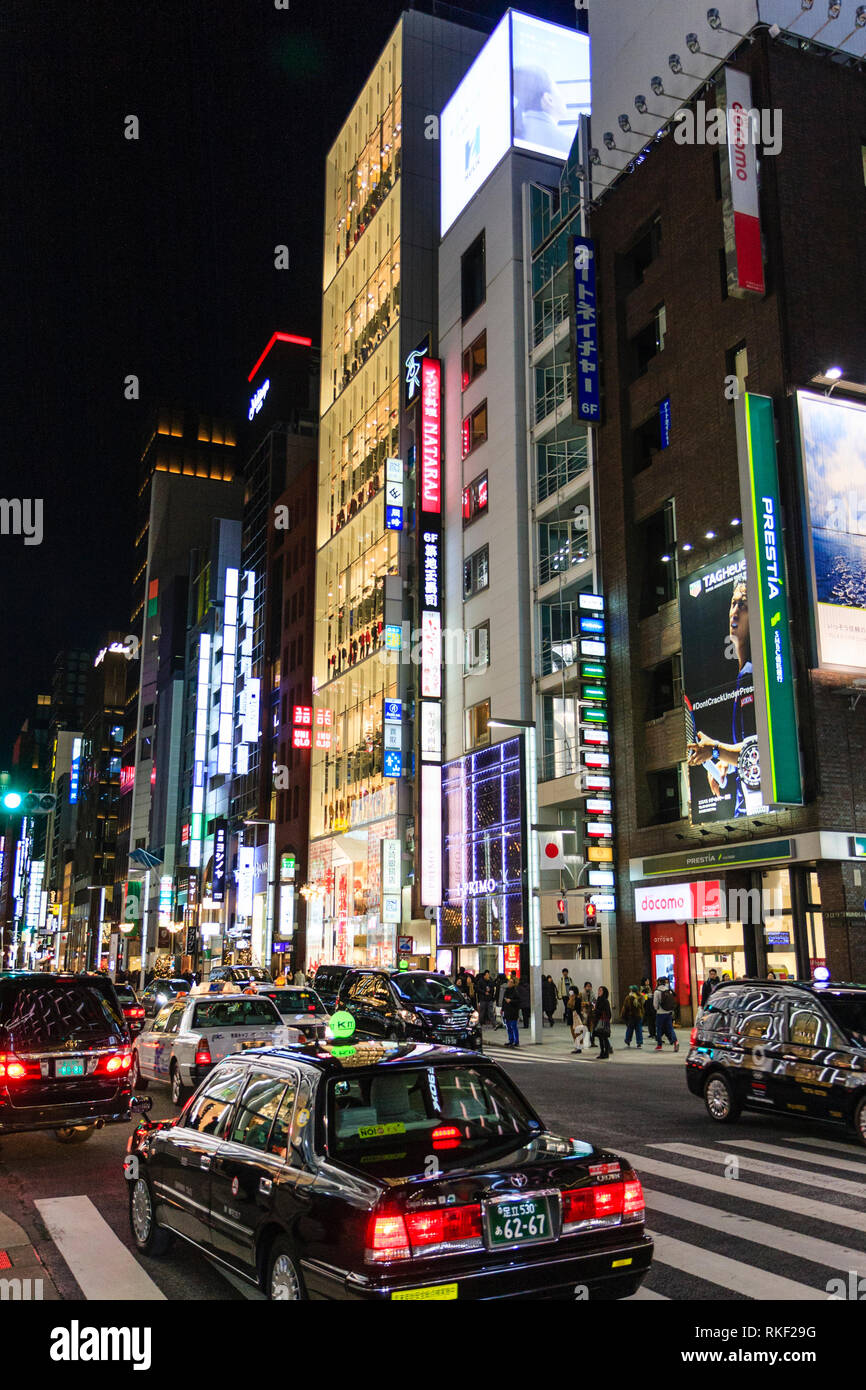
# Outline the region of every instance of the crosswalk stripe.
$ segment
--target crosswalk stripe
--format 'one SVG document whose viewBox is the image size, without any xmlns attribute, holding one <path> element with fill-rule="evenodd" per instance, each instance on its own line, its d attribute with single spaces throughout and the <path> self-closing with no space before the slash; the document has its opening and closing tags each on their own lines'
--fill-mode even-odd
<svg viewBox="0 0 866 1390">
<path fill-rule="evenodd" d="M 525 1049 L 521 1048 L 513 1049 L 486 1046 L 484 1055 L 489 1056 L 495 1060 L 512 1060 L 516 1062 L 538 1062 L 555 1065 L 570 1065 L 571 1057 L 551 1057 L 542 1055 L 534 1050 L 530 1051 L 533 1045 L 529 1044 Z"/>
<path fill-rule="evenodd" d="M 659 1301 L 670 1301 L 667 1296 L 656 1292 L 643 1285 L 633 1294 L 627 1297 L 624 1301 L 644 1301 L 648 1300 Z"/>
<path fill-rule="evenodd" d="M 820 1154 L 792 1153 L 784 1147 L 752 1140 L 717 1141 L 724 1144 L 729 1148 L 742 1148 L 761 1153 L 789 1158 L 793 1157 L 800 1161 L 810 1161 L 814 1164 L 845 1171 L 860 1172 L 866 1179 L 866 1167 L 863 1163 Z"/>
<path fill-rule="evenodd" d="M 654 1262 L 668 1266 L 741 1295 L 760 1300 L 775 1299 L 789 1301 L 826 1301 L 827 1292 L 761 1269 L 665 1235 L 649 1232 L 655 1244 Z"/>
<path fill-rule="evenodd" d="M 136 1301 L 164 1301 L 165 1296 L 114 1232 L 87 1195 L 36 1200 L 35 1204 L 50 1235 L 87 1300 Z"/>
<path fill-rule="evenodd" d="M 866 1170 L 866 1153 L 853 1139 L 847 1143 L 839 1141 L 811 1137 L 807 1138 L 791 1137 L 786 1137 L 786 1143 L 841 1152 L 849 1154 L 862 1153 L 861 1166 Z"/>
<path fill-rule="evenodd" d="M 803 1218 L 809 1218 L 844 1227 L 851 1231 L 866 1232 L 866 1213 L 860 1211 L 787 1192 L 777 1191 L 740 1180 L 733 1181 L 694 1169 L 642 1155 L 627 1153 L 617 1146 L 617 1153 L 633 1166 L 641 1178 L 647 1175 L 673 1180 L 680 1184 L 731 1197 L 735 1196 L 738 1202 L 767 1206 Z"/>
<path fill-rule="evenodd" d="M 654 1211 L 692 1222 L 704 1227 L 775 1250 L 782 1244 L 786 1254 L 817 1264 L 846 1272 L 859 1267 L 866 1259 L 866 1251 L 860 1251 L 747 1217 L 740 1214 L 668 1194 L 644 1188 L 644 1193 L 647 1206 Z"/>
<path fill-rule="evenodd" d="M 737 1155 L 737 1162 L 741 1168 L 790 1183 L 862 1198 L 866 1197 L 866 1184 L 836 1177 L 829 1174 L 801 1168 L 784 1166 L 779 1164 Z M 650 1148 L 702 1160 L 714 1164 L 724 1165 L 727 1161 L 726 1156 L 708 1148 L 684 1143 L 651 1144 Z"/>
</svg>

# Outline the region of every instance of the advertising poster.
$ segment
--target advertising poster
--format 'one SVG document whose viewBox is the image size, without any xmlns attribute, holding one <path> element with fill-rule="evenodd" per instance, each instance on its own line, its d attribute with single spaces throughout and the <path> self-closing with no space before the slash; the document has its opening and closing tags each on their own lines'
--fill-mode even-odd
<svg viewBox="0 0 866 1390">
<path fill-rule="evenodd" d="M 514 119 L 514 143 L 518 148 L 566 159 L 576 134 L 580 113 L 590 114 L 590 41 L 587 35 L 548 23 L 528 15 L 512 12 L 512 80 Z"/>
<path fill-rule="evenodd" d="M 693 824 L 727 821 L 763 810 L 756 726 L 747 572 L 744 550 L 737 550 L 724 560 L 698 569 L 680 581 L 680 607 L 682 638 L 683 694 L 685 707 L 690 818 Z"/>
<path fill-rule="evenodd" d="M 812 598 L 817 665 L 834 670 L 866 672 L 866 407 L 851 401 L 799 391 L 797 401 L 806 516 L 807 548 L 811 564 Z"/>
</svg>

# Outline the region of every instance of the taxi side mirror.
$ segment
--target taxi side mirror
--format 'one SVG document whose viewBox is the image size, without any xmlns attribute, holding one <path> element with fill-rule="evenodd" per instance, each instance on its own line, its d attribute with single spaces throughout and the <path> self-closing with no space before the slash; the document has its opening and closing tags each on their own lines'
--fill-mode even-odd
<svg viewBox="0 0 866 1390">
<path fill-rule="evenodd" d="M 153 1106 L 153 1098 L 148 1096 L 139 1096 L 133 1095 L 130 1100 L 129 1105 L 130 1112 L 138 1114 L 146 1114 L 150 1112 Z"/>
</svg>

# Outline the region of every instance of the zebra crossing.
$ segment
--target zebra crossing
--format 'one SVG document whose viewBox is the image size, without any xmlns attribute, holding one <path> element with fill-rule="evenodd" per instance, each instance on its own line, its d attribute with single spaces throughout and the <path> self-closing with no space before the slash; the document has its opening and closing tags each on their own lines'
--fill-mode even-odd
<svg viewBox="0 0 866 1390">
<path fill-rule="evenodd" d="M 581 1060 L 580 1056 L 576 1056 L 568 1053 L 558 1055 L 542 1054 L 540 1050 L 531 1044 L 516 1048 L 510 1048 L 504 1045 L 490 1044 L 485 1040 L 483 1054 L 502 1064 L 521 1066 L 532 1065 L 572 1066 Z M 590 1052 L 590 1059 L 598 1055 L 594 1052 Z"/>
<path fill-rule="evenodd" d="M 717 1139 L 713 1145 L 658 1141 L 626 1153 L 618 1144 L 615 1150 L 635 1167 L 643 1183 L 647 1210 L 647 1229 L 656 1242 L 653 1265 L 636 1299 L 744 1299 L 818 1302 L 846 1296 L 866 1272 L 866 1155 L 855 1143 L 806 1137 L 764 1141 L 730 1138 Z"/>
</svg>

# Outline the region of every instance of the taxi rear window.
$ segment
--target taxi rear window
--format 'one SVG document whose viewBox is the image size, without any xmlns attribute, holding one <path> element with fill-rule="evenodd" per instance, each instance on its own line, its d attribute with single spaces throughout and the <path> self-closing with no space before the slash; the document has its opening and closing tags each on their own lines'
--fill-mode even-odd
<svg viewBox="0 0 866 1390">
<path fill-rule="evenodd" d="M 504 1075 L 489 1067 L 456 1066 L 418 1067 L 389 1071 L 385 1069 L 332 1079 L 328 1087 L 329 1149 L 333 1157 L 340 1157 L 373 1170 L 384 1164 L 414 1169 L 423 1155 L 436 1154 L 443 1168 L 485 1148 L 497 1148 L 535 1136 L 542 1126 Z"/>
<path fill-rule="evenodd" d="M 281 1018 L 272 1001 L 263 996 L 252 996 L 240 999 L 227 999 L 216 996 L 196 1003 L 192 1023 L 192 1028 L 228 1028 L 252 1026 L 273 1026 L 281 1023 Z"/>
<path fill-rule="evenodd" d="M 823 1005 L 834 1020 L 852 1039 L 859 1046 L 866 1046 L 866 994 L 831 994 L 823 993 L 822 998 Z"/>
<path fill-rule="evenodd" d="M 312 1012 L 325 1012 L 324 1007 L 316 994 L 311 991 L 298 989 L 289 990 L 281 989 L 274 991 L 272 996 L 269 991 L 265 997 L 272 998 L 278 1009 L 284 1014 L 290 1014 Z"/>
</svg>

